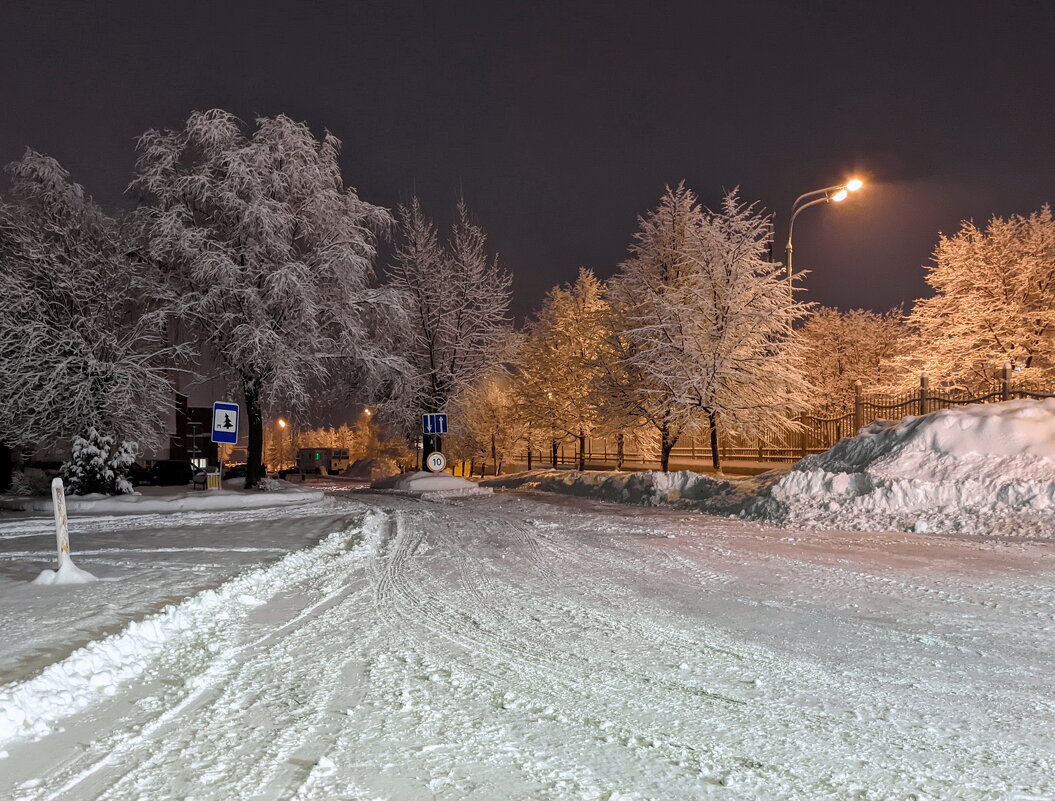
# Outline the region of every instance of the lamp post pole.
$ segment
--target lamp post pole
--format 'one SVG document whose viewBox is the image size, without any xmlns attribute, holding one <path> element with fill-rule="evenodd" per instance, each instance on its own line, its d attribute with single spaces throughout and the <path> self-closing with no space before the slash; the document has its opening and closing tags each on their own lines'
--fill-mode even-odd
<svg viewBox="0 0 1055 801">
<path fill-rule="evenodd" d="M 853 178 L 844 184 L 835 185 L 812 191 L 800 195 L 793 204 L 785 252 L 787 276 L 789 293 L 793 291 L 792 287 L 793 271 L 793 231 L 796 218 L 805 209 L 816 205 L 833 202 L 841 202 L 847 198 L 850 193 L 858 191 L 864 185 L 860 179 Z"/>
</svg>

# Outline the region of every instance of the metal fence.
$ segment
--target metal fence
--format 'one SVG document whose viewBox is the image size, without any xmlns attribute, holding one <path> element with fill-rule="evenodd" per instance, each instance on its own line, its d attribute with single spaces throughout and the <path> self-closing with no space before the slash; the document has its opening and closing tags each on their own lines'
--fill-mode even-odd
<svg viewBox="0 0 1055 801">
<path fill-rule="evenodd" d="M 833 415 L 807 414 L 799 418 L 799 430 L 788 434 L 778 433 L 749 436 L 726 434 L 719 438 L 719 450 L 722 461 L 756 462 L 795 461 L 809 454 L 826 451 L 844 437 L 855 435 L 860 428 L 876 420 L 895 420 L 910 415 L 920 415 L 946 408 L 1026 398 L 1041 399 L 1055 396 L 1055 387 L 1032 386 L 1013 383 L 1010 370 L 1006 368 L 1001 379 L 977 394 L 943 388 L 932 388 L 926 374 L 921 375 L 918 390 L 899 394 L 867 394 L 857 385 L 853 401 L 846 404 L 845 410 L 834 410 Z M 709 464 L 711 460 L 709 438 L 702 437 L 684 437 L 671 452 L 671 469 Z M 584 462 L 593 467 L 614 466 L 616 459 L 616 443 L 614 438 L 587 438 Z M 631 467 L 650 467 L 658 465 L 658 453 L 624 449 L 624 465 Z M 578 462 L 577 445 L 573 440 L 558 444 L 557 465 L 574 465 Z M 552 464 L 551 450 L 547 447 L 533 453 L 532 465 L 542 467 Z M 515 456 L 517 462 L 526 462 L 526 452 Z"/>
</svg>

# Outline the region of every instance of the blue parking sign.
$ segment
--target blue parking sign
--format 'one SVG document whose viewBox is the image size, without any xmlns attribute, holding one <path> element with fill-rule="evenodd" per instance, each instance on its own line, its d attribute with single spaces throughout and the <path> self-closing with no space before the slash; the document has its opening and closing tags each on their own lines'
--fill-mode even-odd
<svg viewBox="0 0 1055 801">
<path fill-rule="evenodd" d="M 239 408 L 238 404 L 227 402 L 214 402 L 213 410 L 212 442 L 224 444 L 237 444 L 238 438 L 238 426 Z"/>
</svg>

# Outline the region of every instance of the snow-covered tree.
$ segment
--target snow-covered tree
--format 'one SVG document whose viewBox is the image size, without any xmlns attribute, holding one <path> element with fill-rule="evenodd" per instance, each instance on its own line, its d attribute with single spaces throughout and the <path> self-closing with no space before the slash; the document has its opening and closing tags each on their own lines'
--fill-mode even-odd
<svg viewBox="0 0 1055 801">
<path fill-rule="evenodd" d="M 518 354 L 516 387 L 522 416 L 548 435 L 553 442 L 569 438 L 577 440 L 579 469 L 584 469 L 585 440 L 594 430 L 599 420 L 597 392 L 602 373 L 599 361 L 607 333 L 603 323 L 608 309 L 601 283 L 591 271 L 582 268 L 575 283 L 566 287 L 555 287 L 550 291 L 536 317 L 529 325 Z"/>
<path fill-rule="evenodd" d="M 892 377 L 892 361 L 901 354 L 906 341 L 907 331 L 901 308 L 881 314 L 863 310 L 853 310 L 844 313 L 832 308 L 820 307 L 813 312 L 798 332 L 803 348 L 803 356 L 814 391 L 811 407 L 815 412 L 843 414 L 854 403 L 855 383 L 859 382 L 864 390 L 875 390 L 889 385 Z"/>
<path fill-rule="evenodd" d="M 0 443 L 18 447 L 41 446 L 62 442 L 93 427 L 144 443 L 157 439 L 164 427 L 164 415 L 172 399 L 168 371 L 177 352 L 168 346 L 159 316 L 145 305 L 140 268 L 128 255 L 129 248 L 118 223 L 107 215 L 53 158 L 28 150 L 21 160 L 6 167 L 12 186 L 0 206 Z"/>
<path fill-rule="evenodd" d="M 373 283 L 376 238 L 391 222 L 386 210 L 361 200 L 353 188 L 345 186 L 339 167 L 340 142 L 328 132 L 318 141 L 307 126 L 282 115 L 257 119 L 255 130 L 247 133 L 238 119 L 223 110 L 192 113 L 181 130 L 149 131 L 140 138 L 137 174 L 132 186 L 145 205 L 137 212 L 143 237 L 142 254 L 158 271 L 170 313 L 196 329 L 202 349 L 214 353 L 236 378 L 244 397 L 249 426 L 247 488 L 259 480 L 263 440 L 262 419 L 269 402 L 281 399 L 285 408 L 304 408 L 312 388 L 340 372 L 368 387 L 404 366 L 377 330 L 399 320 L 398 310 Z"/>
<path fill-rule="evenodd" d="M 792 300 L 781 266 L 767 260 L 772 231 L 771 218 L 739 200 L 735 190 L 725 196 L 720 211 L 702 211 L 694 194 L 682 185 L 666 192 L 658 208 L 642 219 L 628 258 L 610 284 L 610 296 L 620 318 L 619 332 L 626 344 L 626 362 L 637 384 L 632 392 L 645 400 L 640 412 L 660 430 L 663 467 L 678 437 L 704 419 L 710 431 L 714 468 L 720 469 L 718 441 L 720 427 L 737 433 L 794 429 L 794 416 L 808 404 L 808 386 L 800 370 L 799 342 L 791 335 L 793 322 L 804 314 L 807 307 Z"/>
<path fill-rule="evenodd" d="M 967 221 L 953 237 L 941 236 L 926 279 L 935 292 L 933 297 L 917 301 L 907 321 L 917 337 L 912 354 L 902 362 L 915 371 L 926 370 L 936 381 L 972 390 L 982 388 L 997 378 L 1005 362 L 1021 370 L 1020 379 L 1051 383 L 1055 378 L 1055 223 L 1050 206 L 1027 216 L 993 217 L 984 230 Z"/>
<path fill-rule="evenodd" d="M 499 360 L 508 335 L 511 277 L 486 250 L 486 234 L 472 219 L 464 201 L 458 202 L 456 219 L 448 239 L 442 242 L 434 224 L 426 217 L 416 196 L 398 210 L 398 239 L 393 261 L 388 270 L 389 285 L 401 295 L 405 306 L 407 325 L 407 353 L 416 374 L 416 388 L 406 410 L 406 419 L 413 423 L 424 413 L 445 412 L 456 394 L 478 381 Z"/>
<path fill-rule="evenodd" d="M 511 388 L 513 378 L 503 367 L 495 367 L 475 383 L 464 389 L 452 404 L 456 430 L 460 433 L 459 446 L 464 455 L 490 459 L 496 474 L 500 472 L 503 463 L 518 446 L 526 442 L 528 423 L 520 412 Z"/>
<path fill-rule="evenodd" d="M 122 442 L 115 450 L 113 437 L 101 434 L 95 427 L 89 427 L 85 436 L 75 436 L 72 443 L 72 456 L 61 467 L 60 474 L 67 494 L 82 495 L 95 493 L 112 495 L 133 493 L 133 487 L 127 476 L 137 454 L 136 443 Z"/>
</svg>

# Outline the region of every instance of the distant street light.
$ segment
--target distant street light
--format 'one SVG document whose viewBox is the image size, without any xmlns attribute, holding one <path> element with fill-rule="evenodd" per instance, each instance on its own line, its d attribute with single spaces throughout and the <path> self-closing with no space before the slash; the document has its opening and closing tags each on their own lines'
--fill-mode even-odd
<svg viewBox="0 0 1055 801">
<path fill-rule="evenodd" d="M 792 241 L 794 225 L 797 216 L 805 209 L 818 204 L 833 202 L 839 203 L 845 200 L 850 194 L 859 190 L 863 187 L 863 181 L 857 178 L 853 178 L 845 183 L 811 191 L 799 196 L 793 204 L 786 248 L 786 261 L 787 277 L 790 293 L 792 289 L 793 265 L 793 246 Z M 820 196 L 811 200 L 814 196 Z"/>
<path fill-rule="evenodd" d="M 295 466 L 296 463 L 296 450 L 294 438 L 294 432 L 289 422 L 283 418 L 279 417 L 277 421 L 278 428 L 283 429 L 289 428 L 290 432 L 289 443 L 290 441 L 291 454 L 291 458 Z"/>
</svg>

